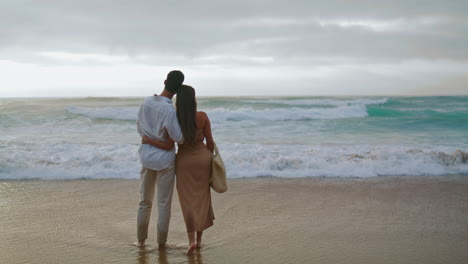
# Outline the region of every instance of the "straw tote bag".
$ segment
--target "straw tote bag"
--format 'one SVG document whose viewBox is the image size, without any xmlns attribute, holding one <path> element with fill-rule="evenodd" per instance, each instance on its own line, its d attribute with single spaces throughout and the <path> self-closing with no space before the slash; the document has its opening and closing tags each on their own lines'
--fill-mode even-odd
<svg viewBox="0 0 468 264">
<path fill-rule="evenodd" d="M 212 173 L 210 185 L 213 190 L 219 193 L 223 193 L 227 191 L 227 184 L 226 171 L 223 160 L 222 159 L 217 147 L 215 143 L 214 149 L 214 153 L 212 156 Z"/>
</svg>

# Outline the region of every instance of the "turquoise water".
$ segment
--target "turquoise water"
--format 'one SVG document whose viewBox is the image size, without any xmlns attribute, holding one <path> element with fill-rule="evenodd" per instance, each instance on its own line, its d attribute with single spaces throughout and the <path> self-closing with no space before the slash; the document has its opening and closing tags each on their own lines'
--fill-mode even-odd
<svg viewBox="0 0 468 264">
<path fill-rule="evenodd" d="M 340 144 L 353 144 L 357 141 L 371 141 L 376 144 L 392 141 L 399 143 L 407 141 L 423 143 L 465 147 L 468 140 L 468 108 L 468 97 L 416 97 L 406 98 L 402 97 L 386 98 L 302 98 L 258 99 L 225 99 L 201 100 L 200 106 L 208 111 L 212 111 L 216 121 L 224 121 L 239 122 L 239 125 L 250 122 L 254 127 L 248 126 L 252 133 L 259 130 L 259 125 L 269 138 L 276 134 L 271 132 L 277 131 L 277 139 L 282 139 L 280 143 L 315 144 L 317 139 L 324 143 L 335 144 L 338 139 Z M 251 140 L 258 140 L 258 135 Z M 265 132 L 265 128 L 272 129 Z M 246 136 L 245 140 L 251 141 Z"/>
<path fill-rule="evenodd" d="M 389 175 L 423 176 L 428 175 L 468 174 L 468 96 L 453 96 L 449 97 L 345 97 L 259 98 L 255 97 L 227 98 L 198 98 L 198 108 L 210 116 L 214 135 L 226 164 L 229 177 L 254 177 L 263 176 L 286 177 L 369 177 Z M 139 164 L 136 153 L 139 143 L 139 138 L 135 128 L 136 112 L 143 98 L 80 98 L 76 99 L 0 99 L 0 179 L 11 179 L 138 178 Z"/>
</svg>

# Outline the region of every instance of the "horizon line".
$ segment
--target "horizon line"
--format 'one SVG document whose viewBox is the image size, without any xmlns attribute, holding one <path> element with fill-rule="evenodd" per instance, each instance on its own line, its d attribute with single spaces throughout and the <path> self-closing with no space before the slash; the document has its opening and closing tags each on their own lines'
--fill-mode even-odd
<svg viewBox="0 0 468 264">
<path fill-rule="evenodd" d="M 249 98 L 253 97 L 260 98 L 293 98 L 316 97 L 443 97 L 464 96 L 468 96 L 468 94 L 445 94 L 423 95 L 410 94 L 408 95 L 395 94 L 375 95 L 351 95 L 344 94 L 340 95 L 278 95 L 274 95 L 270 96 L 266 95 L 220 95 L 195 96 L 198 98 Z M 144 98 L 152 95 L 138 95 L 136 96 L 55 96 L 27 96 L 20 96 L 0 97 L 0 99 L 70 99 L 103 98 Z"/>
</svg>

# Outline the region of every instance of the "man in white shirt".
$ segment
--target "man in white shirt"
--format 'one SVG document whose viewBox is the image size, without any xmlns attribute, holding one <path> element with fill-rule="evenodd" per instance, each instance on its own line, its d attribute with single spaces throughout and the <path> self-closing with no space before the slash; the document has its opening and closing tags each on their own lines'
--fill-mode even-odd
<svg viewBox="0 0 468 264">
<path fill-rule="evenodd" d="M 140 162 L 142 163 L 140 189 L 141 201 L 140 199 L 137 221 L 137 233 L 138 241 L 137 246 L 144 247 L 148 234 L 148 229 L 155 190 L 155 186 L 157 181 L 158 211 L 157 240 L 160 248 L 164 248 L 167 241 L 168 232 L 171 213 L 171 206 L 175 176 L 175 148 L 168 150 L 159 149 L 149 144 L 141 144 L 139 151 Z M 171 100 L 184 81 L 184 75 L 179 71 L 170 71 L 164 83 L 165 87 L 161 94 L 148 97 L 145 99 L 138 112 L 137 129 L 140 136 L 146 136 L 152 139 L 166 141 L 169 137 L 176 142 L 182 143 L 183 137 L 177 118 L 176 113 Z"/>
</svg>

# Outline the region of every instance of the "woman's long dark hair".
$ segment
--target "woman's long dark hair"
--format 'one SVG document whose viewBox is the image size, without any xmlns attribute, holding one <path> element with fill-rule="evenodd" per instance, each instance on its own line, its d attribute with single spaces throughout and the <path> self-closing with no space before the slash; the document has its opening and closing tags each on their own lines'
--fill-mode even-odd
<svg viewBox="0 0 468 264">
<path fill-rule="evenodd" d="M 196 121 L 196 116 L 197 106 L 195 98 L 195 91 L 193 87 L 186 85 L 182 85 L 177 92 L 176 106 L 177 114 L 178 121 L 184 138 L 183 144 L 191 145 L 195 142 L 196 136 L 196 128 L 197 130 Z"/>
</svg>

